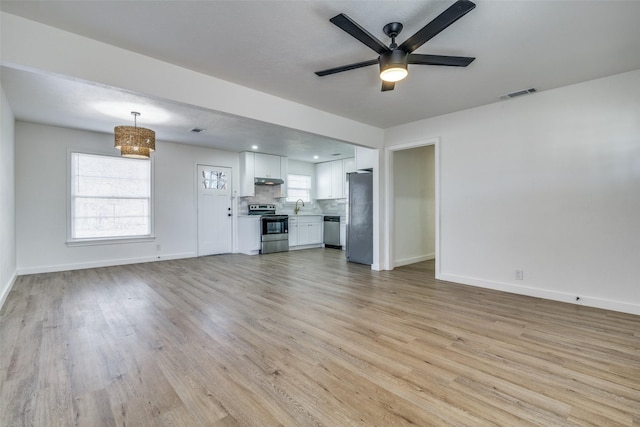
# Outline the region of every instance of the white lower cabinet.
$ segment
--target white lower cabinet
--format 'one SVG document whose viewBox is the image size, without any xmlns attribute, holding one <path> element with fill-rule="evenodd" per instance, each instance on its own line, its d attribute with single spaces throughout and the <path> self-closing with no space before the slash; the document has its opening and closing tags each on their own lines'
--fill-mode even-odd
<svg viewBox="0 0 640 427">
<path fill-rule="evenodd" d="M 252 255 L 259 253 L 261 246 L 261 224 L 259 216 L 246 216 L 238 218 L 238 249 L 240 253 Z"/>
<path fill-rule="evenodd" d="M 288 223 L 288 232 L 289 244 L 290 248 L 298 245 L 298 225 L 297 218 L 291 217 L 290 215 Z"/>
<path fill-rule="evenodd" d="M 321 246 L 323 241 L 322 228 L 322 215 L 304 215 L 302 216 L 289 216 L 289 241 L 290 249 L 293 249 L 312 246 L 317 247 Z"/>
<path fill-rule="evenodd" d="M 322 236 L 321 223 L 300 223 L 298 227 L 298 232 L 297 241 L 298 245 L 318 244 L 322 243 Z"/>
<path fill-rule="evenodd" d="M 323 217 L 320 215 L 311 215 L 293 216 L 289 216 L 288 233 L 289 243 L 290 249 L 300 249 L 314 247 L 321 247 L 323 242 Z M 260 253 L 261 245 L 261 225 L 259 216 L 242 216 L 238 218 L 238 249 L 240 253 L 252 255 Z"/>
</svg>

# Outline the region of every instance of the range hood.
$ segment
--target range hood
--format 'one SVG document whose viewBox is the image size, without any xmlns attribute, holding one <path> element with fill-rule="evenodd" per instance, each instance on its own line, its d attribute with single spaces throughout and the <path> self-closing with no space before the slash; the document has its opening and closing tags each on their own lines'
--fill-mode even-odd
<svg viewBox="0 0 640 427">
<path fill-rule="evenodd" d="M 279 178 L 260 178 L 256 177 L 254 181 L 255 186 L 256 185 L 280 185 L 285 184 L 283 180 Z"/>
</svg>

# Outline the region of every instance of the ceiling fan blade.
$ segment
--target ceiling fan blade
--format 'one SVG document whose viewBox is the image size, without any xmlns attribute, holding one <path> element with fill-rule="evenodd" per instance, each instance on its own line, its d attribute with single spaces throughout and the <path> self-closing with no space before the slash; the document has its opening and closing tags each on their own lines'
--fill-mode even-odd
<svg viewBox="0 0 640 427">
<path fill-rule="evenodd" d="M 342 66 L 320 71 L 314 73 L 319 76 L 324 76 L 341 72 L 355 69 L 377 64 L 379 63 L 378 58 L 373 60 L 365 61 L 347 65 Z"/>
<path fill-rule="evenodd" d="M 470 11 L 475 8 L 475 4 L 468 0 L 459 0 L 417 32 L 402 43 L 399 48 L 408 53 L 412 52 L 445 29 Z"/>
<path fill-rule="evenodd" d="M 330 19 L 331 22 L 379 54 L 381 54 L 390 50 L 388 47 L 362 27 L 346 15 L 342 13 Z"/>
<path fill-rule="evenodd" d="M 476 58 L 472 57 L 446 56 L 440 55 L 431 55 L 413 54 L 409 54 L 408 59 L 409 64 L 432 65 L 451 66 L 467 67 Z"/>
<path fill-rule="evenodd" d="M 382 85 L 381 92 L 394 90 L 395 84 L 395 82 L 392 82 L 382 81 Z"/>
</svg>

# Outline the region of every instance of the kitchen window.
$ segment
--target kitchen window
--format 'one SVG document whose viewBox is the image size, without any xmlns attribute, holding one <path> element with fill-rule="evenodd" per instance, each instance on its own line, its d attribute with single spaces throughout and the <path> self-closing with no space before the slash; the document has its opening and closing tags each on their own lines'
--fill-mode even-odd
<svg viewBox="0 0 640 427">
<path fill-rule="evenodd" d="M 152 238 L 151 161 L 76 152 L 71 152 L 70 157 L 70 169 L 69 243 L 100 242 L 110 243 L 116 240 Z"/>
<path fill-rule="evenodd" d="M 294 203 L 299 199 L 301 199 L 305 202 L 311 202 L 311 176 L 307 175 L 289 174 L 287 176 L 287 196 L 286 201 Z"/>
</svg>

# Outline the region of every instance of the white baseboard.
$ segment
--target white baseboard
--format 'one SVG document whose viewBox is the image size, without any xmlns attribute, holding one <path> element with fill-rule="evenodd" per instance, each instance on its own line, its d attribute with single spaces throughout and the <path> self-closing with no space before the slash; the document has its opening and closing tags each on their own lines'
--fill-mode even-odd
<svg viewBox="0 0 640 427">
<path fill-rule="evenodd" d="M 402 259 L 400 260 L 396 260 L 392 263 L 394 268 L 419 262 L 435 259 L 435 253 L 431 253 L 433 254 L 428 254 L 420 256 Z"/>
<path fill-rule="evenodd" d="M 616 311 L 631 314 L 640 315 L 640 305 L 580 295 L 580 300 L 576 302 L 576 295 L 545 289 L 535 288 L 507 283 L 491 281 L 458 275 L 445 273 L 439 275 L 436 279 L 462 284 L 517 294 L 557 301 Z"/>
<path fill-rule="evenodd" d="M 103 267 L 151 262 L 195 257 L 198 255 L 194 252 L 186 252 L 188 253 L 168 254 L 136 258 L 114 259 L 108 260 L 94 261 L 83 263 L 64 264 L 60 265 L 54 265 L 35 267 L 19 268 L 17 274 L 20 275 L 34 274 L 54 272 Z"/>
<path fill-rule="evenodd" d="M 11 277 L 8 282 L 4 285 L 2 293 L 0 295 L 0 308 L 1 310 L 12 288 L 16 281 L 18 274 L 16 269 Z"/>
<path fill-rule="evenodd" d="M 289 249 L 290 251 L 297 250 L 307 249 L 314 248 L 319 248 L 323 247 L 323 244 L 310 244 L 308 245 L 302 245 L 290 246 Z"/>
<path fill-rule="evenodd" d="M 233 252 L 239 254 L 249 255 L 251 256 L 260 254 L 260 250 L 253 250 L 249 251 L 243 250 L 245 251 L 239 251 Z"/>
</svg>

